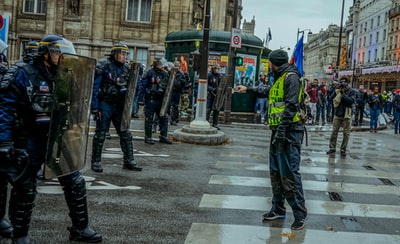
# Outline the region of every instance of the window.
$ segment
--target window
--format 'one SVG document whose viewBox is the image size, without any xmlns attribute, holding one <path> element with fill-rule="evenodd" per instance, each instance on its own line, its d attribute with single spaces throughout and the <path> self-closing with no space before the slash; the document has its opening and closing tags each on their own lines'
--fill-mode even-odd
<svg viewBox="0 0 400 244">
<path fill-rule="evenodd" d="M 130 21 L 143 22 L 150 22 L 151 20 L 151 16 L 152 0 L 127 0 L 127 15 L 126 19 Z"/>
<path fill-rule="evenodd" d="M 379 61 L 378 55 L 378 51 L 379 50 L 375 49 L 374 54 L 374 61 Z"/>
<path fill-rule="evenodd" d="M 377 25 L 379 28 L 380 22 L 380 16 L 378 16 L 377 19 Z"/>
<path fill-rule="evenodd" d="M 376 34 L 376 42 L 374 43 L 378 43 L 379 41 L 379 30 Z"/>
<path fill-rule="evenodd" d="M 383 36 L 383 41 L 387 40 L 386 39 L 386 29 L 384 29 Z"/>
<path fill-rule="evenodd" d="M 358 48 L 361 48 L 362 42 L 360 37 L 359 39 L 359 43 Z"/>
<path fill-rule="evenodd" d="M 385 52 L 385 48 L 383 47 L 382 46 L 381 59 L 382 60 L 386 60 L 384 57 Z"/>
<path fill-rule="evenodd" d="M 363 47 L 367 46 L 366 45 L 366 36 L 364 36 L 363 41 Z"/>
<path fill-rule="evenodd" d="M 369 45 L 373 44 L 372 43 L 372 38 L 373 40 L 372 35 L 373 34 L 370 34 L 369 39 Z"/>
<path fill-rule="evenodd" d="M 370 29 L 373 29 L 374 19 L 371 19 L 371 24 Z"/>
<path fill-rule="evenodd" d="M 46 0 L 25 0 L 24 3 L 24 13 L 42 14 L 45 14 L 46 12 Z"/>
<path fill-rule="evenodd" d="M 147 55 L 148 51 L 149 50 L 145 49 L 138 48 L 137 51 L 137 62 L 143 64 L 147 65 Z"/>
</svg>

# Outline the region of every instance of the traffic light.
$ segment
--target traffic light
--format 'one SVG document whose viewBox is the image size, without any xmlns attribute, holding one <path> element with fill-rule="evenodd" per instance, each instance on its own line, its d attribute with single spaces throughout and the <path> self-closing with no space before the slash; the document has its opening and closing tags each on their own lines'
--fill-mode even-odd
<svg viewBox="0 0 400 244">
<path fill-rule="evenodd" d="M 237 56 L 235 56 L 234 59 L 235 65 L 238 66 L 243 66 L 243 57 Z"/>
<path fill-rule="evenodd" d="M 193 70 L 196 71 L 200 70 L 201 61 L 201 57 L 200 53 L 196 54 L 193 54 Z"/>
</svg>

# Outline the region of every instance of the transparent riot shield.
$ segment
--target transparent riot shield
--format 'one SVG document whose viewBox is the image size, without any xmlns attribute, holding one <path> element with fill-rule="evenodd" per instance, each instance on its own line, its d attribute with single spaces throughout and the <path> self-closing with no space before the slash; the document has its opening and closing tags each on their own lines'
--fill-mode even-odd
<svg viewBox="0 0 400 244">
<path fill-rule="evenodd" d="M 215 99 L 214 100 L 212 107 L 213 110 L 219 110 L 222 108 L 224 101 L 226 97 L 227 87 L 229 76 L 223 76 L 220 81 L 218 85 L 218 86 Z"/>
<path fill-rule="evenodd" d="M 140 65 L 140 63 L 135 63 L 131 65 L 131 66 L 129 81 L 125 98 L 124 107 L 121 122 L 121 131 L 125 131 L 129 130 L 130 126 L 132 109 L 133 105 L 134 98 L 136 93 L 136 89 L 138 80 Z"/>
<path fill-rule="evenodd" d="M 170 101 L 173 88 L 175 79 L 176 77 L 176 72 L 177 72 L 176 68 L 173 68 L 169 73 L 168 82 L 167 87 L 166 87 L 163 99 L 162 104 L 160 111 L 160 115 L 161 117 L 166 115 L 168 111 Z"/>
<path fill-rule="evenodd" d="M 96 60 L 92 58 L 69 54 L 63 54 L 60 56 L 54 91 L 55 102 L 51 117 L 51 121 L 44 167 L 44 176 L 48 179 L 57 176 L 61 176 L 69 174 L 83 168 L 85 164 L 88 141 L 90 114 L 90 105 L 93 89 L 93 85 Z"/>
</svg>

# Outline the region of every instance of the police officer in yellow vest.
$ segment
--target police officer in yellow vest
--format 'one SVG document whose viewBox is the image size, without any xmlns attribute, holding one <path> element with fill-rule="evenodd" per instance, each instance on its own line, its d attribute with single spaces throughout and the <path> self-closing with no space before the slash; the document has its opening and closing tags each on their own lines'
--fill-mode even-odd
<svg viewBox="0 0 400 244">
<path fill-rule="evenodd" d="M 240 85 L 236 87 L 239 93 L 249 92 L 259 94 L 268 94 L 269 99 L 268 118 L 268 123 L 272 131 L 269 154 L 270 174 L 273 195 L 272 202 L 272 207 L 270 211 L 263 215 L 264 220 L 269 220 L 284 219 L 286 214 L 285 203 L 285 198 L 291 207 L 294 215 L 294 221 L 290 229 L 297 230 L 304 228 L 307 215 L 301 178 L 299 170 L 300 164 L 300 150 L 304 132 L 304 126 L 300 119 L 299 113 L 300 109 L 300 96 L 302 87 L 299 73 L 296 67 L 288 63 L 288 55 L 286 51 L 278 49 L 271 52 L 269 56 L 269 65 L 273 73 L 275 81 L 271 87 L 248 87 Z"/>
</svg>

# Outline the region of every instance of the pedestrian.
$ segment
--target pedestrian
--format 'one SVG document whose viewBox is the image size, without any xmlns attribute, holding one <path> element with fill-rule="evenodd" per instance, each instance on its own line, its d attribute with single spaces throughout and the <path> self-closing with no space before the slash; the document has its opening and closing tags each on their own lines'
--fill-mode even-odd
<svg viewBox="0 0 400 244">
<path fill-rule="evenodd" d="M 162 117 L 160 114 L 163 103 L 163 101 L 168 83 L 169 73 L 163 69 L 163 64 L 159 58 L 153 62 L 153 67 L 146 72 L 145 73 L 142 78 L 142 82 L 143 89 L 145 93 L 144 99 L 145 105 L 144 109 L 145 117 L 144 125 L 145 129 L 145 143 L 152 145 L 155 143 L 152 137 L 153 117 L 156 116 L 158 117 L 160 130 L 159 143 L 172 144 L 168 137 L 168 116 L 166 112 Z"/>
<path fill-rule="evenodd" d="M 317 116 L 316 117 L 318 100 L 319 83 L 318 79 L 313 79 L 313 80 L 312 84 L 309 85 L 306 90 L 310 97 L 310 101 L 309 103 L 311 110 L 311 120 L 309 124 L 315 124 Z"/>
<path fill-rule="evenodd" d="M 349 86 L 347 78 L 344 77 L 339 80 L 335 92 L 333 95 L 334 97 L 333 101 L 334 109 L 333 128 L 330 136 L 329 145 L 329 151 L 326 151 L 328 155 L 336 153 L 336 147 L 339 130 L 341 128 L 343 128 L 343 137 L 340 148 L 340 154 L 342 157 L 346 157 L 347 148 L 350 135 L 351 125 L 352 111 L 352 107 L 355 100 L 355 96 L 356 92 Z"/>
<path fill-rule="evenodd" d="M 400 132 L 399 128 L 400 118 L 400 89 L 397 89 L 393 98 L 392 105 L 393 103 L 394 117 L 394 130 L 395 134 L 398 134 Z"/>
<path fill-rule="evenodd" d="M 272 132 L 270 143 L 269 160 L 270 176 L 273 195 L 272 202 L 272 207 L 270 211 L 263 215 L 263 219 L 271 221 L 278 219 L 284 219 L 286 214 L 285 199 L 291 207 L 294 215 L 294 221 L 290 228 L 294 230 L 299 230 L 304 228 L 307 215 L 301 177 L 299 170 L 300 166 L 301 144 L 304 134 L 304 126 L 300 119 L 301 82 L 299 72 L 295 66 L 288 64 L 288 55 L 286 51 L 280 49 L 272 51 L 269 55 L 269 65 L 274 74 L 274 84 L 270 87 L 260 87 L 254 88 L 241 85 L 237 86 L 238 92 L 242 93 L 247 91 L 258 94 L 268 94 L 269 104 L 268 119 L 268 123 Z"/>
<path fill-rule="evenodd" d="M 322 125 L 326 125 L 325 124 L 326 121 L 325 116 L 327 101 L 327 90 L 324 82 L 319 86 L 318 93 L 317 109 L 316 116 L 316 124 L 319 125 L 319 122 L 321 118 Z"/>
<path fill-rule="evenodd" d="M 123 169 L 135 171 L 140 171 L 143 169 L 139 167 L 134 159 L 133 141 L 132 136 L 129 130 L 121 131 L 122 116 L 125 108 L 125 100 L 130 72 L 130 67 L 127 62 L 129 51 L 129 47 L 124 43 L 120 42 L 113 45 L 110 52 L 109 57 L 101 59 L 96 63 L 96 69 L 91 107 L 91 112 L 94 116 L 96 123 L 95 133 L 92 144 L 91 169 L 96 172 L 103 172 L 103 168 L 101 162 L 101 156 L 106 134 L 112 122 L 120 139 L 120 146 L 123 153 Z"/>
<path fill-rule="evenodd" d="M 267 94 L 256 94 L 256 101 L 254 110 L 255 114 L 254 123 L 264 123 L 266 111 L 267 109 Z M 266 74 L 263 72 L 261 72 L 259 76 L 259 79 L 256 84 L 256 87 L 264 87 L 268 86 L 268 80 Z"/>
<path fill-rule="evenodd" d="M 220 73 L 220 66 L 217 64 L 213 64 L 211 68 L 211 70 L 208 74 L 207 93 L 206 121 L 210 121 L 211 114 L 212 112 L 212 126 L 218 130 L 221 130 L 218 126 L 219 118 L 219 108 L 217 108 L 217 104 L 215 104 L 218 94 L 217 95 L 219 85 L 222 77 Z"/>
<path fill-rule="evenodd" d="M 379 89 L 376 85 L 373 89 L 372 93 L 368 97 L 368 102 L 370 110 L 370 132 L 373 133 L 377 133 L 378 122 L 379 116 L 381 113 L 383 106 L 384 101 L 380 93 L 379 94 Z"/>
<path fill-rule="evenodd" d="M 363 124 L 363 120 L 365 109 L 365 104 L 366 104 L 368 99 L 368 95 L 364 87 L 365 86 L 361 84 L 359 87 L 358 91 L 356 94 L 355 112 L 354 121 L 354 126 L 362 125 Z"/>
<path fill-rule="evenodd" d="M 328 123 L 332 123 L 333 122 L 334 112 L 333 100 L 336 88 L 335 86 L 335 82 L 331 82 L 327 90 L 327 121 Z"/>
<path fill-rule="evenodd" d="M 57 74 L 57 69 L 60 53 L 66 53 L 75 54 L 75 49 L 71 42 L 60 36 L 50 34 L 43 37 L 39 43 L 38 54 L 34 57 L 32 62 L 18 69 L 5 78 L 8 82 L 2 82 L 0 90 L 0 109 L 1 113 L 0 120 L 0 150 L 2 179 L 6 177 L 12 185 L 9 210 L 10 219 L 14 229 L 12 235 L 13 243 L 33 243 L 28 233 L 36 192 L 36 174 L 45 159 L 47 148 L 48 136 L 52 113 L 47 109 L 53 106 L 51 99 L 45 99 L 53 96 L 54 89 L 53 85 L 57 86 L 55 78 Z M 88 242 L 94 243 L 102 241 L 102 236 L 89 227 L 88 211 L 85 180 L 79 171 L 57 177 L 62 187 L 72 223 L 72 227 L 67 228 L 70 232 L 69 240 Z"/>
</svg>

